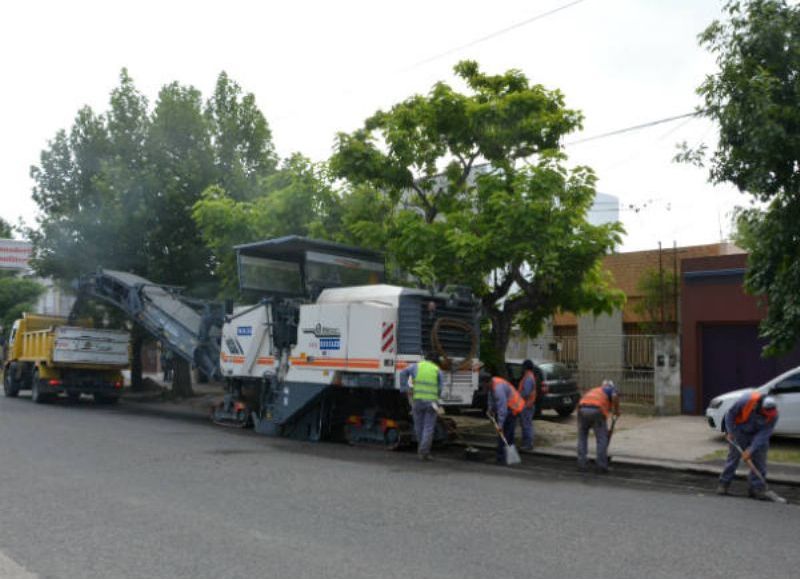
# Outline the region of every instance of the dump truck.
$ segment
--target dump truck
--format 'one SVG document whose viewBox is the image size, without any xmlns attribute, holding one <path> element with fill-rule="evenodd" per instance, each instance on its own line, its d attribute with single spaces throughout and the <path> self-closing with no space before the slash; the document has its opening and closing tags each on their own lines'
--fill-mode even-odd
<svg viewBox="0 0 800 579">
<path fill-rule="evenodd" d="M 9 337 L 7 357 L 3 365 L 4 394 L 8 397 L 16 397 L 21 390 L 31 390 L 32 401 L 42 403 L 62 393 L 75 401 L 83 394 L 91 394 L 97 403 L 112 403 L 118 400 L 123 384 L 122 370 L 128 367 L 130 362 L 129 344 L 130 337 L 127 331 L 87 327 L 86 322 L 79 325 L 68 325 L 66 318 L 25 313 L 22 318 L 15 321 Z"/>
</svg>

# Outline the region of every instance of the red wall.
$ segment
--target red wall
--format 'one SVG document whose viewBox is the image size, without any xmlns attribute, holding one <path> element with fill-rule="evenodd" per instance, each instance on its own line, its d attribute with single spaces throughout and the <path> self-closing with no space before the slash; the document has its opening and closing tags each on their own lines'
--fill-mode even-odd
<svg viewBox="0 0 800 579">
<path fill-rule="evenodd" d="M 755 297 L 745 294 L 743 288 L 743 275 L 747 258 L 746 253 L 722 256 L 684 259 L 681 263 L 681 362 L 682 408 L 684 413 L 701 414 L 706 410 L 702 407 L 702 326 L 709 323 L 724 324 L 758 323 L 763 318 L 764 310 L 760 308 Z"/>
</svg>

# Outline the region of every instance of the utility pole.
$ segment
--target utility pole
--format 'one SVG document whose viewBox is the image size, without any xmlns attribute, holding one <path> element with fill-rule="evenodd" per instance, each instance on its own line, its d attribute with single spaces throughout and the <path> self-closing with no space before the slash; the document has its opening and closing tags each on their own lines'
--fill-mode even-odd
<svg viewBox="0 0 800 579">
<path fill-rule="evenodd" d="M 659 300 L 660 304 L 661 334 L 665 334 L 665 298 L 664 275 L 662 255 L 662 244 L 659 240 L 658 248 L 659 266 L 659 288 L 660 298 Z"/>
<path fill-rule="evenodd" d="M 676 240 L 673 240 L 673 305 L 674 311 L 675 333 L 678 334 L 678 305 L 679 307 L 678 290 L 679 286 L 678 281 L 678 273 L 677 244 Z"/>
</svg>

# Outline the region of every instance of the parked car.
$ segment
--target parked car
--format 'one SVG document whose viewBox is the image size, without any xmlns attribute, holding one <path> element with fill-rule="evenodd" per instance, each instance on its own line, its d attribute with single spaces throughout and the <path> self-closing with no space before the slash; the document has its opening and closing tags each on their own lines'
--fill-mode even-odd
<svg viewBox="0 0 800 579">
<path fill-rule="evenodd" d="M 745 393 L 752 392 L 757 389 L 763 394 L 773 396 L 776 400 L 779 413 L 779 419 L 775 427 L 775 434 L 792 435 L 800 435 L 800 366 L 799 366 L 776 377 L 759 387 L 755 388 L 746 388 L 732 391 L 713 398 L 705 412 L 710 428 L 720 432 L 725 432 L 724 421 L 724 416 L 733 404 Z"/>
<path fill-rule="evenodd" d="M 545 409 L 553 409 L 562 417 L 569 416 L 575 409 L 580 398 L 580 394 L 576 381 L 568 367 L 561 363 L 555 362 L 534 362 L 534 372 L 537 378 L 537 385 L 538 391 L 536 409 L 537 416 Z M 522 366 L 523 360 L 507 359 L 506 364 L 507 372 L 511 382 L 516 386 L 523 375 Z M 487 403 L 487 393 L 479 387 L 473 394 L 472 407 L 481 409 L 485 411 Z"/>
</svg>

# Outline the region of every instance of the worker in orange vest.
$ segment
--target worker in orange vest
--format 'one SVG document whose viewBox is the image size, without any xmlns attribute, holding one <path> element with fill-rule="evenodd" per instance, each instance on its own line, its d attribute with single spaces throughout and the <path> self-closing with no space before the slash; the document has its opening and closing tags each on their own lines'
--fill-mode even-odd
<svg viewBox="0 0 800 579">
<path fill-rule="evenodd" d="M 607 455 L 608 441 L 607 417 L 612 411 L 615 416 L 620 416 L 619 401 L 619 396 L 614 383 L 610 380 L 603 380 L 601 385 L 586 392 L 580 400 L 578 406 L 578 444 L 577 449 L 579 470 L 586 470 L 587 466 L 588 434 L 590 429 L 594 431 L 597 444 L 596 462 L 599 473 L 608 473 L 608 459 Z"/>
<path fill-rule="evenodd" d="M 482 386 L 488 390 L 487 410 L 494 415 L 497 423 L 500 427 L 507 442 L 513 444 L 517 416 L 522 412 L 525 402 L 515 387 L 506 380 L 500 377 L 493 377 L 487 373 L 481 373 Z M 497 462 L 505 465 L 505 445 L 502 439 L 498 434 L 497 457 Z"/>
<path fill-rule="evenodd" d="M 534 366 L 531 360 L 527 359 L 522 363 L 523 374 L 518 385 L 518 391 L 526 403 L 520 416 L 522 436 L 521 450 L 533 450 L 534 431 L 533 422 L 533 417 L 535 413 L 535 406 L 537 394 L 537 381 L 534 371 Z"/>
<path fill-rule="evenodd" d="M 759 391 L 745 393 L 729 410 L 723 418 L 728 441 L 735 444 L 744 451 L 741 455 L 739 450 L 731 443 L 725 467 L 720 477 L 717 493 L 723 495 L 728 494 L 729 487 L 741 459 L 751 460 L 756 469 L 766 478 L 769 441 L 778 419 L 778 412 L 775 399 L 771 396 L 765 396 Z M 774 494 L 768 493 L 764 483 L 754 472 L 749 473 L 749 496 L 762 500 L 774 500 Z"/>
</svg>

